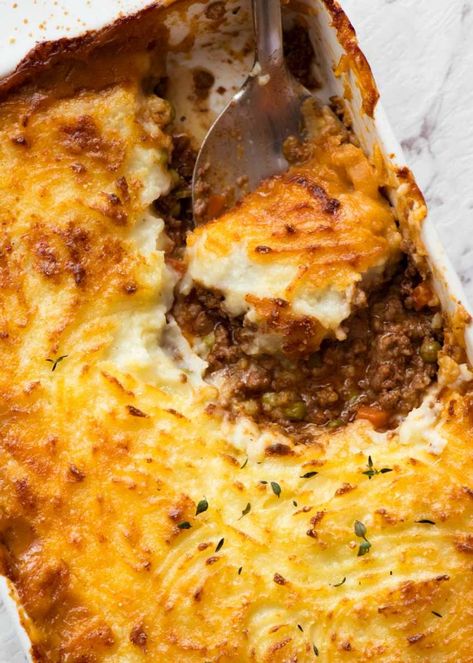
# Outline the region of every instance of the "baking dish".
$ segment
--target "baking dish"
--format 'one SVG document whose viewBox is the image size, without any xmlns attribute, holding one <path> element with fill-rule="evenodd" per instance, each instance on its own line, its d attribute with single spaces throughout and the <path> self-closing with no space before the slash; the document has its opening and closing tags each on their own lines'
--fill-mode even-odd
<svg viewBox="0 0 473 663">
<path fill-rule="evenodd" d="M 346 16 L 337 4 L 331 0 L 297 3 L 297 13 L 302 14 L 311 34 L 319 59 L 319 72 L 323 85 L 317 95 L 325 101 L 334 96 L 342 99 L 348 123 L 352 123 L 356 134 L 364 150 L 377 162 L 385 165 L 391 185 L 388 192 L 406 236 L 415 244 L 419 254 L 426 252 L 436 279 L 436 285 L 444 307 L 450 314 L 461 335 L 463 332 L 471 360 L 472 356 L 471 336 L 472 331 L 465 313 L 466 304 L 460 283 L 446 257 L 426 214 L 425 203 L 412 175 L 404 164 L 401 150 L 392 133 L 378 98 L 377 90 L 367 63 L 357 44 L 355 35 Z M 127 13 L 108 29 L 96 23 L 87 24 L 86 28 L 100 29 L 98 33 L 91 33 L 71 43 L 67 41 L 38 47 L 12 72 L 5 72 L 2 86 L 5 91 L 36 70 L 46 67 L 72 49 L 89 51 L 95 44 L 140 30 L 157 7 L 156 3 L 133 3 L 132 8 L 141 14 Z M 178 83 L 172 93 L 177 111 L 185 106 L 186 100 L 180 97 L 180 88 L 184 87 L 187 73 L 186 57 L 176 54 L 170 65 L 171 78 Z M 218 72 L 225 79 L 228 92 L 237 87 L 248 67 L 249 55 L 235 60 L 232 66 Z M 198 21 L 203 5 L 192 3 L 185 14 Z M 185 33 L 184 21 L 181 25 L 174 24 L 177 42 Z M 204 132 L 206 122 L 200 123 L 197 116 L 195 133 Z M 105 21 L 114 20 L 116 16 L 106 15 Z M 214 100 L 221 106 L 225 100 Z M 291 22 L 290 11 L 285 19 Z M 179 18 L 184 19 L 184 14 L 180 13 Z M 198 51 L 193 57 L 199 59 Z"/>
</svg>

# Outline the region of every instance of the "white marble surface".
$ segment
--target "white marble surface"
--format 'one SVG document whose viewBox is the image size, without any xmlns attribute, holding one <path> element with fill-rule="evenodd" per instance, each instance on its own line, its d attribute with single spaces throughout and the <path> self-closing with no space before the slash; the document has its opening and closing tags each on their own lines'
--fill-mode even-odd
<svg viewBox="0 0 473 663">
<path fill-rule="evenodd" d="M 431 215 L 440 233 L 442 241 L 463 281 L 469 300 L 473 304 L 473 127 L 469 116 L 473 109 L 473 0 L 343 0 L 342 3 L 357 30 L 361 45 L 373 69 L 384 105 L 396 135 L 404 148 L 407 162 L 414 172 L 428 202 Z"/>
</svg>

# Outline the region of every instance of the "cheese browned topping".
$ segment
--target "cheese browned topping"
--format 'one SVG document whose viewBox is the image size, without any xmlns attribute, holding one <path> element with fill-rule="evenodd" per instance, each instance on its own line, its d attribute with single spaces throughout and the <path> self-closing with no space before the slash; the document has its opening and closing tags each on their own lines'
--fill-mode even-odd
<svg viewBox="0 0 473 663">
<path fill-rule="evenodd" d="M 9 578 L 26 613 L 34 660 L 48 663 L 155 662 L 269 663 L 363 661 L 470 662 L 473 635 L 471 561 L 473 550 L 473 460 L 468 448 L 472 433 L 472 398 L 461 382 L 429 389 L 429 400 L 407 417 L 401 429 L 378 433 L 367 420 L 357 420 L 338 430 L 325 430 L 309 444 L 299 444 L 280 428 L 260 425 L 242 416 L 230 417 L 217 405 L 218 391 L 200 378 L 205 365 L 196 357 L 167 313 L 177 277 L 164 258 L 170 246 L 152 200 L 166 194 L 177 178 L 169 169 L 169 109 L 163 99 L 142 93 L 141 81 L 149 71 L 151 51 L 144 55 L 96 53 L 93 68 L 77 64 L 12 94 L 0 104 L 0 364 L 0 543 L 2 570 Z M 366 239 L 360 265 L 380 264 L 396 241 L 389 209 L 373 192 L 373 181 L 352 173 L 346 180 L 347 194 L 337 179 L 328 194 L 346 202 L 339 209 L 377 208 L 386 230 L 357 231 L 348 241 Z M 337 291 L 361 273 L 334 253 L 343 275 L 319 262 L 327 286 L 333 273 Z M 271 270 L 270 254 L 252 252 L 254 263 Z M 288 193 L 306 196 L 304 187 L 293 183 Z M 284 239 L 272 238 L 272 247 L 283 246 Z M 355 160 L 368 173 L 358 150 Z M 306 201 L 319 209 L 318 198 Z"/>
<path fill-rule="evenodd" d="M 311 115 L 316 114 L 313 138 L 305 148 L 310 150 L 303 162 L 293 166 L 284 174 L 266 181 L 253 193 L 245 197 L 241 205 L 210 224 L 199 227 L 188 240 L 189 275 L 196 283 L 223 292 L 225 309 L 233 316 L 246 315 L 248 320 L 258 324 L 262 331 L 272 331 L 291 338 L 295 326 L 305 321 L 315 348 L 325 336 L 332 334 L 343 337 L 342 323 L 360 301 L 360 287 L 367 289 L 381 280 L 386 269 L 398 260 L 400 239 L 391 208 L 379 191 L 379 181 L 374 170 L 361 150 L 348 141 L 346 132 L 331 111 L 313 109 Z"/>
</svg>

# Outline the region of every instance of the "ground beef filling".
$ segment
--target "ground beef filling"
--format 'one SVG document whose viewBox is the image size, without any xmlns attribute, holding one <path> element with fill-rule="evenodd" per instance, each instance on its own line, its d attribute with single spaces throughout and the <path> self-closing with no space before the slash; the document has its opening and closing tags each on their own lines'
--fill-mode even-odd
<svg viewBox="0 0 473 663">
<path fill-rule="evenodd" d="M 368 306 L 354 314 L 347 323 L 348 333 L 345 341 L 329 340 L 324 342 L 318 352 L 302 357 L 263 354 L 258 356 L 248 354 L 256 330 L 244 324 L 242 318 L 232 319 L 224 312 L 220 295 L 196 288 L 188 296 L 177 299 L 173 313 L 178 323 L 191 341 L 197 338 L 208 363 L 206 378 L 219 384 L 221 403 L 234 414 L 245 414 L 259 421 L 270 421 L 292 431 L 308 424 L 335 429 L 356 418 L 370 419 L 378 430 L 396 426 L 399 420 L 420 404 L 426 389 L 436 376 L 438 353 L 443 342 L 441 315 L 435 308 L 419 305 L 416 295 L 419 290 L 420 277 L 411 265 L 402 269 L 389 284 L 369 297 Z"/>
<path fill-rule="evenodd" d="M 182 257 L 185 247 L 187 233 L 194 228 L 192 206 L 192 179 L 194 166 L 196 158 L 196 152 L 193 148 L 189 137 L 185 134 L 173 134 L 173 148 L 170 165 L 178 177 L 178 183 L 168 195 L 158 199 L 154 203 L 155 209 L 165 222 L 166 234 L 172 242 L 167 252 L 167 257 L 178 259 Z"/>
<path fill-rule="evenodd" d="M 306 28 L 296 24 L 289 30 L 285 31 L 284 36 L 284 47 L 285 59 L 288 67 L 293 76 L 303 85 L 308 89 L 313 90 L 321 86 L 314 73 L 316 59 L 315 52 Z"/>
</svg>

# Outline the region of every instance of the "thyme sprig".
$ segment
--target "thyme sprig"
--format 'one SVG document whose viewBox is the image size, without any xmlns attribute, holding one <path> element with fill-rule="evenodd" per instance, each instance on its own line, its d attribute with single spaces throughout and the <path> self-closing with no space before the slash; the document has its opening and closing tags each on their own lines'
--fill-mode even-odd
<svg viewBox="0 0 473 663">
<path fill-rule="evenodd" d="M 52 364 L 51 371 L 54 372 L 61 361 L 62 362 L 66 357 L 67 359 L 68 355 L 63 355 L 56 358 L 57 359 L 47 358 L 46 361 Z"/>
<path fill-rule="evenodd" d="M 362 474 L 368 476 L 369 480 L 370 480 L 375 476 L 392 472 L 392 468 L 385 467 L 380 469 L 375 468 L 371 455 L 368 457 L 367 470 L 362 472 Z"/>
</svg>

